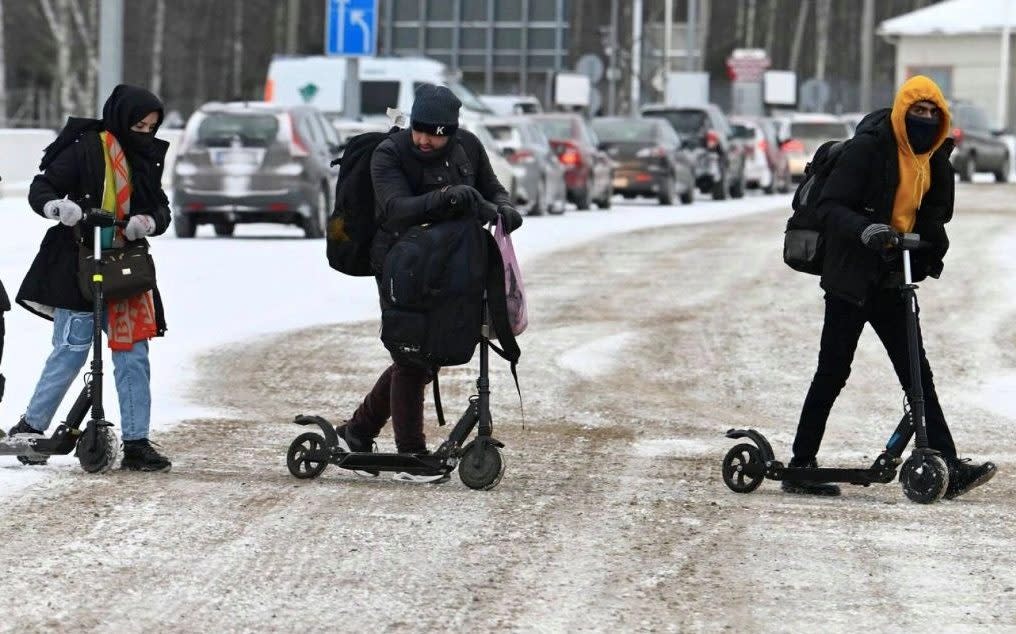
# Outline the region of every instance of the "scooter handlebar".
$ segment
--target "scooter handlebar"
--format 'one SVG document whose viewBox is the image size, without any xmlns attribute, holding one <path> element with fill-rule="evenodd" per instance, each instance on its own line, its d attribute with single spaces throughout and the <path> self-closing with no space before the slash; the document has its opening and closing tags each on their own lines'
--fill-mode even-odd
<svg viewBox="0 0 1016 634">
<path fill-rule="evenodd" d="M 901 233 L 894 241 L 894 245 L 899 249 L 908 251 L 926 249 L 932 246 L 932 242 L 921 240 L 920 234 L 914 233 Z"/>
<path fill-rule="evenodd" d="M 113 214 L 105 210 L 97 208 L 84 209 L 82 216 L 81 223 L 88 228 L 101 227 L 99 228 L 116 227 L 125 228 L 129 222 L 125 219 L 121 220 L 115 218 Z"/>
</svg>

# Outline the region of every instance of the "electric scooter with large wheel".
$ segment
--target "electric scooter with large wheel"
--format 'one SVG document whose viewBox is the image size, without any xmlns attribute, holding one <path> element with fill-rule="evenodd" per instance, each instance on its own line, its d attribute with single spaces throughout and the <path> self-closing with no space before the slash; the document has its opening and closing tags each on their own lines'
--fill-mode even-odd
<svg viewBox="0 0 1016 634">
<path fill-rule="evenodd" d="M 736 445 L 727 452 L 722 463 L 722 473 L 725 484 L 734 492 L 750 493 L 759 487 L 764 479 L 809 482 L 835 482 L 866 486 L 872 483 L 891 483 L 901 467 L 900 480 L 905 495 L 914 502 L 931 503 L 941 499 L 949 485 L 949 468 L 940 453 L 928 447 L 924 398 L 921 380 L 920 351 L 917 317 L 916 286 L 913 282 L 910 251 L 927 246 L 917 234 L 909 233 L 899 237 L 895 246 L 901 249 L 904 268 L 904 283 L 899 288 L 904 302 L 909 358 L 910 388 L 907 395 L 908 408 L 883 451 L 867 469 L 790 467 L 777 460 L 770 444 L 761 433 L 753 429 L 731 429 L 726 434 L 728 438 L 749 440 Z M 909 457 L 903 460 L 904 450 L 916 435 L 915 445 Z"/>
<path fill-rule="evenodd" d="M 505 446 L 493 437 L 493 427 L 490 409 L 489 357 L 490 347 L 490 328 L 485 319 L 480 340 L 480 372 L 476 382 L 477 393 L 470 398 L 466 409 L 447 438 L 436 451 L 426 454 L 348 452 L 341 448 L 335 428 L 321 416 L 301 415 L 295 418 L 294 423 L 306 426 L 318 425 L 320 432 L 303 432 L 292 442 L 287 453 L 287 466 L 292 475 L 301 479 L 315 478 L 321 474 L 330 463 L 344 469 L 362 472 L 404 472 L 417 475 L 449 475 L 457 466 L 460 479 L 467 487 L 478 490 L 490 490 L 497 486 L 504 474 L 505 464 L 501 449 Z M 475 428 L 478 434 L 472 441 L 466 442 Z M 487 316 L 486 300 L 482 309 Z"/>
<path fill-rule="evenodd" d="M 105 419 L 102 394 L 103 376 L 102 341 L 102 321 L 104 306 L 101 248 L 101 229 L 108 227 L 126 227 L 126 221 L 116 220 L 113 215 L 100 209 L 89 209 L 83 215 L 81 224 L 94 229 L 94 257 L 95 269 L 92 276 L 93 320 L 92 359 L 89 372 L 85 376 L 85 385 L 73 405 L 66 420 L 58 426 L 51 436 L 17 435 L 10 437 L 0 437 L 0 455 L 14 455 L 24 465 L 43 465 L 54 455 L 66 455 L 74 452 L 82 469 L 88 473 L 105 472 L 114 467 L 119 453 L 119 444 L 111 423 Z M 91 418 L 85 422 L 90 410 Z"/>
</svg>

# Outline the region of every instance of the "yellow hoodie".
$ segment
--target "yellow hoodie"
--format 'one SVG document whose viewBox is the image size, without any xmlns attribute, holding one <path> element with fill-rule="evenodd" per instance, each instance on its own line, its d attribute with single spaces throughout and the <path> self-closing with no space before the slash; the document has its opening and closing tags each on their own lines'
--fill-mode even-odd
<svg viewBox="0 0 1016 634">
<path fill-rule="evenodd" d="M 929 77 L 918 75 L 907 80 L 897 93 L 891 113 L 891 122 L 898 148 L 899 182 L 894 201 L 891 224 L 896 230 L 902 232 L 912 231 L 916 222 L 916 215 L 924 196 L 931 187 L 930 157 L 943 143 L 951 131 L 951 118 L 946 101 L 939 87 Z M 940 108 L 939 134 L 931 149 L 925 154 L 915 154 L 910 145 L 906 128 L 906 118 L 909 107 L 920 101 L 930 101 Z"/>
</svg>

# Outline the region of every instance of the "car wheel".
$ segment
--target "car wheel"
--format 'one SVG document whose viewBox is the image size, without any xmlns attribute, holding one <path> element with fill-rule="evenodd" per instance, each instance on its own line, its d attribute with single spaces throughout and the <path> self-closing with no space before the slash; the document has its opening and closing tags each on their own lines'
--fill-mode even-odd
<svg viewBox="0 0 1016 634">
<path fill-rule="evenodd" d="M 728 198 L 727 182 L 726 175 L 721 173 L 721 177 L 712 185 L 712 198 L 715 200 L 724 200 Z"/>
<path fill-rule="evenodd" d="M 589 210 L 591 204 L 590 193 L 588 187 L 576 193 L 574 197 L 575 203 L 579 210 Z"/>
<path fill-rule="evenodd" d="M 537 188 L 536 196 L 528 211 L 527 215 L 532 216 L 536 216 L 543 215 L 549 208 L 549 204 L 546 200 L 546 193 L 545 186 L 541 180 Z"/>
<path fill-rule="evenodd" d="M 235 223 L 229 222 L 222 222 L 220 223 L 214 223 L 214 230 L 216 235 L 222 237 L 231 237 L 234 233 Z"/>
<path fill-rule="evenodd" d="M 742 198 L 745 194 L 745 183 L 744 178 L 742 173 L 741 178 L 737 180 L 731 185 L 730 192 L 731 197 L 737 199 Z"/>
<path fill-rule="evenodd" d="M 194 238 L 196 234 L 196 224 L 188 217 L 182 214 L 178 214 L 174 218 L 173 224 L 175 233 L 178 238 L 183 238 L 185 239 Z"/>
<path fill-rule="evenodd" d="M 694 186 L 689 186 L 685 191 L 680 194 L 679 198 L 681 203 L 686 205 L 692 203 L 694 199 Z"/>
<path fill-rule="evenodd" d="M 1010 167 L 1010 160 L 1007 155 L 998 171 L 993 172 L 993 174 L 997 183 L 1004 183 L 1008 182 Z"/>
<path fill-rule="evenodd" d="M 675 182 L 672 178 L 668 178 L 663 184 L 658 199 L 660 205 L 673 205 L 674 201 L 675 186 Z"/>
<path fill-rule="evenodd" d="M 972 182 L 973 179 L 976 173 L 976 162 L 975 157 L 971 152 L 963 163 L 963 168 L 960 174 L 960 180 L 963 182 Z"/>
<path fill-rule="evenodd" d="M 326 191 L 322 188 L 318 193 L 317 199 L 314 206 L 311 211 L 311 216 L 304 219 L 303 226 L 306 239 L 318 239 L 324 237 L 324 230 L 327 225 L 328 211 L 328 197 Z"/>
</svg>

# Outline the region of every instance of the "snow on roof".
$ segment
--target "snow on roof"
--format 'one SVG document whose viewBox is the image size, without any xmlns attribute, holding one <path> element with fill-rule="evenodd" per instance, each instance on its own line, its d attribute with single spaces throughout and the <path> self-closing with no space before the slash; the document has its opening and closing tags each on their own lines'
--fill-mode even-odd
<svg viewBox="0 0 1016 634">
<path fill-rule="evenodd" d="M 1000 32 L 1007 18 L 1010 25 L 1016 28 L 1016 0 L 947 0 L 940 3 L 884 21 L 879 25 L 878 33 L 884 36 L 913 36 L 938 34 L 949 35 Z"/>
</svg>

